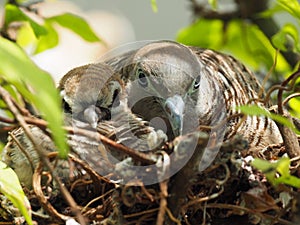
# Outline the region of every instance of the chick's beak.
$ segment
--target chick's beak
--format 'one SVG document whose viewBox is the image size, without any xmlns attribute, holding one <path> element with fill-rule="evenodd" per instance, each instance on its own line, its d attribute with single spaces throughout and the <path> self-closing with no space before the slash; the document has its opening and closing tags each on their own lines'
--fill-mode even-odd
<svg viewBox="0 0 300 225">
<path fill-rule="evenodd" d="M 95 128 L 97 127 L 97 123 L 99 119 L 98 115 L 96 111 L 96 106 L 94 105 L 92 105 L 90 106 L 84 110 L 83 116 L 84 116 L 85 121 L 86 121 L 94 128 Z"/>
<path fill-rule="evenodd" d="M 185 107 L 185 104 L 181 96 L 176 94 L 176 95 L 173 96 L 166 99 L 164 106 L 165 111 L 167 114 L 168 115 L 170 124 L 171 124 L 174 135 L 177 136 L 182 135 L 183 121 L 183 115 Z"/>
<path fill-rule="evenodd" d="M 91 105 L 84 110 L 83 113 L 84 120 L 90 124 L 93 128 L 96 128 L 99 121 L 102 120 L 107 120 L 111 119 L 111 108 L 112 106 L 117 107 L 120 103 L 120 95 L 122 86 L 121 85 L 118 81 L 110 81 L 107 86 L 107 88 L 105 94 L 109 97 L 101 99 L 103 103 L 99 107 L 95 105 Z"/>
</svg>

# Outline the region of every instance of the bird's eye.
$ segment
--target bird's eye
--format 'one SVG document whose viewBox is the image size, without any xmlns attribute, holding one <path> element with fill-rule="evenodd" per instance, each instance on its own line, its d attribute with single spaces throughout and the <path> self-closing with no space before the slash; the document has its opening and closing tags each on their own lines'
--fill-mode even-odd
<svg viewBox="0 0 300 225">
<path fill-rule="evenodd" d="M 197 77 L 194 82 L 194 89 L 198 89 L 200 85 L 200 75 L 198 76 Z"/>
<path fill-rule="evenodd" d="M 113 97 L 112 102 L 114 105 L 115 106 L 121 105 L 120 104 L 120 100 L 119 96 L 120 92 L 117 88 L 113 93 Z"/>
<path fill-rule="evenodd" d="M 139 84 L 143 87 L 147 87 L 148 85 L 148 81 L 147 77 L 143 71 L 143 70 L 140 69 L 137 71 L 138 75 L 138 80 Z"/>
<path fill-rule="evenodd" d="M 72 109 L 68 103 L 63 99 L 62 100 L 62 106 L 65 113 L 72 113 Z"/>
</svg>

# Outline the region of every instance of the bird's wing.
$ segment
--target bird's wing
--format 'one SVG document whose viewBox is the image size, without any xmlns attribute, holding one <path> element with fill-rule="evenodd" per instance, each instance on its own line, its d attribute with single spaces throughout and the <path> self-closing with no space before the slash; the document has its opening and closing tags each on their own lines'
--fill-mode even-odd
<svg viewBox="0 0 300 225">
<path fill-rule="evenodd" d="M 117 142 L 121 144 L 137 151 L 142 151 L 142 152 L 154 150 L 161 146 L 166 139 L 166 135 L 161 131 L 156 131 L 153 127 L 149 126 L 148 122 L 143 120 L 131 112 L 131 111 L 126 105 L 123 109 L 116 113 L 113 113 L 111 120 L 107 121 L 100 122 L 97 128 L 98 132 L 106 136 L 110 136 L 112 138 Z"/>
<path fill-rule="evenodd" d="M 254 102 L 258 105 L 264 108 L 265 105 L 257 100 L 264 97 L 264 92 L 253 72 L 240 62 L 231 56 L 211 50 L 194 47 L 190 47 L 193 52 L 198 56 L 200 63 L 205 66 L 205 70 L 211 79 L 218 84 L 224 95 L 227 111 L 227 117 L 239 112 L 236 108 L 236 106 L 250 104 Z M 238 133 L 245 137 L 248 141 L 251 149 L 255 151 L 270 144 L 274 144 L 282 141 L 280 133 L 274 121 L 267 117 L 253 116 L 248 116 L 243 122 L 239 116 L 228 121 L 228 132 L 226 138 L 232 137 Z"/>
<path fill-rule="evenodd" d="M 257 79 L 251 70 L 250 70 L 244 65 L 233 57 L 229 55 L 221 53 L 216 51 L 194 47 L 190 47 L 193 52 L 197 55 L 201 63 L 208 68 L 213 69 L 209 71 L 216 71 L 219 73 L 211 73 L 211 76 L 214 76 L 214 79 L 218 79 L 224 85 L 224 89 L 230 91 L 234 96 L 238 90 L 242 94 L 244 99 L 247 100 L 258 98 L 258 94 L 261 90 L 263 95 L 263 91 Z M 232 90 L 233 87 L 237 90 Z"/>
</svg>

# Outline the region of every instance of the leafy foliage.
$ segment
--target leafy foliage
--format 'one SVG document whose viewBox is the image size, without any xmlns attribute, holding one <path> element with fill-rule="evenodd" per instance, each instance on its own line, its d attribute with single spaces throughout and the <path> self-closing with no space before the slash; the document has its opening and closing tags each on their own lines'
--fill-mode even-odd
<svg viewBox="0 0 300 225">
<path fill-rule="evenodd" d="M 300 6 L 298 1 L 296 0 L 277 0 L 277 2 L 281 7 L 295 18 L 298 18 L 296 19 L 300 20 Z"/>
<path fill-rule="evenodd" d="M 13 85 L 24 98 L 35 106 L 42 114 L 44 118 L 48 121 L 48 125 L 52 133 L 55 142 L 60 150 L 60 155 L 65 158 L 68 151 L 68 147 L 65 141 L 65 132 L 62 128 L 62 116 L 59 95 L 53 82 L 49 74 L 39 69 L 20 48 L 13 43 L 1 37 L 0 38 L 0 58 L 2 58 L 2 62 L 0 65 L 0 74 L 6 81 Z"/>
<path fill-rule="evenodd" d="M 265 175 L 269 182 L 273 184 L 275 186 L 279 184 L 285 184 L 289 185 L 293 187 L 300 188 L 300 179 L 290 174 L 289 165 L 290 167 L 290 159 L 287 157 L 283 157 L 278 160 L 279 161 L 273 162 L 271 162 L 264 160 L 256 158 L 252 163 L 252 166 L 262 171 Z"/>
<path fill-rule="evenodd" d="M 61 111 L 61 101 L 58 92 L 50 75 L 36 66 L 20 46 L 25 47 L 29 45 L 35 46 L 35 53 L 39 53 L 48 49 L 55 47 L 59 42 L 59 37 L 54 25 L 57 24 L 72 31 L 88 42 L 97 42 L 101 41 L 84 19 L 76 15 L 68 13 L 47 18 L 43 18 L 43 24 L 38 23 L 28 16 L 25 10 L 21 10 L 21 5 L 17 5 L 24 3 L 19 1 L 14 4 L 5 4 L 5 11 L 4 24 L 1 30 L 1 34 L 5 37 L 0 37 L 0 56 L 1 60 L 0 69 L 0 78 L 4 88 L 15 98 L 15 101 L 24 105 L 21 96 L 29 103 L 33 105 L 47 122 L 54 141 L 58 148 L 60 157 L 65 158 L 68 152 L 68 146 L 66 143 L 66 134 L 62 127 L 63 123 L 63 119 Z M 22 190 L 14 171 L 7 167 L 4 163 L 0 163 L 0 191 L 17 207 L 24 216 L 28 224 L 32 224 L 30 213 L 30 205 Z M 15 23 L 20 24 L 15 42 L 9 35 L 9 29 Z M 7 116 L 13 116 L 7 109 L 5 103 L 1 100 L 0 105 L 2 110 L 6 112 Z"/>
<path fill-rule="evenodd" d="M 228 24 L 228 27 L 224 37 L 227 41 L 225 46 L 223 46 L 223 49 L 230 52 L 235 55 L 243 61 L 252 66 L 253 68 L 258 69 L 263 65 L 267 68 L 271 68 L 274 62 L 275 51 L 268 39 L 260 29 L 256 25 L 243 23 L 240 21 L 233 21 Z M 276 70 L 282 73 L 289 70 L 289 66 L 283 57 L 279 54 L 277 58 Z"/>
<path fill-rule="evenodd" d="M 70 13 L 65 13 L 65 14 L 54 16 L 46 19 L 46 21 L 51 23 L 55 22 L 64 27 L 71 30 L 72 31 L 81 37 L 86 41 L 91 42 L 96 42 L 100 41 L 100 39 L 93 31 L 85 20 L 78 16 Z"/>
<path fill-rule="evenodd" d="M 217 8 L 217 0 L 208 0 L 209 4 L 213 7 L 212 8 L 216 10 Z"/>
<path fill-rule="evenodd" d="M 158 10 L 157 4 L 156 0 L 151 0 L 151 5 L 153 12 L 157 12 Z"/>
<path fill-rule="evenodd" d="M 34 21 L 23 12 L 20 9 L 20 8 L 15 5 L 10 4 L 6 4 L 5 9 L 5 13 L 4 28 L 7 29 L 8 29 L 9 25 L 14 22 L 21 21 L 29 22 L 30 26 L 32 29 L 34 33 L 37 38 L 41 36 L 42 35 L 46 35 L 47 33 L 47 29 Z"/>
<path fill-rule="evenodd" d="M 47 31 L 47 35 L 44 35 L 39 38 L 36 42 L 37 42 L 35 52 L 33 53 L 37 54 L 46 50 L 54 47 L 58 45 L 59 41 L 59 36 L 52 24 L 47 21 L 45 21 L 44 27 L 46 27 L 48 32 Z M 18 36 L 20 37 L 19 41 L 22 42 L 22 37 Z M 29 33 L 31 29 L 29 27 Z M 35 39 L 31 39 L 31 41 L 33 40 Z"/>
<path fill-rule="evenodd" d="M 263 64 L 265 68 L 270 69 L 274 63 L 274 58 L 276 51 L 269 40 L 257 26 L 253 24 L 244 23 L 242 20 L 232 20 L 225 25 L 223 21 L 218 19 L 214 19 L 210 20 L 201 18 L 188 27 L 183 29 L 178 33 L 177 40 L 182 43 L 189 45 L 199 46 L 205 48 L 209 48 L 229 52 L 234 55 L 248 65 L 258 70 Z M 278 54 L 276 67 L 276 71 L 283 73 L 290 71 L 290 67 L 282 55 Z"/>
<path fill-rule="evenodd" d="M 36 46 L 34 53 L 36 54 L 44 51 L 51 48 L 55 47 L 59 42 L 59 37 L 54 25 L 58 24 L 63 27 L 70 30 L 79 36 L 84 40 L 88 42 L 100 42 L 101 40 L 95 33 L 84 19 L 76 15 L 70 13 L 66 13 L 59 15 L 53 16 L 48 18 L 44 18 L 43 24 L 41 25 L 34 21 L 21 10 L 18 6 L 10 4 L 6 4 L 5 9 L 5 13 L 4 30 L 8 29 L 10 25 L 14 22 L 24 22 L 24 23 L 20 30 L 21 31 L 18 36 L 17 43 L 24 47 L 27 45 L 32 44 Z M 33 37 L 32 32 L 34 35 Z"/>
<path fill-rule="evenodd" d="M 283 28 L 276 34 L 272 37 L 272 42 L 276 48 L 283 51 L 287 51 L 288 49 L 287 50 L 288 37 L 290 37 L 293 39 L 294 43 L 293 51 L 298 52 L 300 52 L 300 49 L 299 36 L 297 28 L 292 24 L 285 24 Z"/>
<path fill-rule="evenodd" d="M 274 5 L 269 8 L 264 8 L 263 10 L 259 7 L 253 7 L 249 10 L 244 8 L 244 14 L 239 11 L 239 7 L 242 8 L 249 4 L 253 4 L 246 1 L 236 2 L 237 11 L 229 11 L 225 13 L 219 11 L 215 11 L 215 6 L 217 2 L 208 0 L 208 2 L 214 10 L 210 11 L 203 5 L 197 3 L 197 1 L 193 1 L 193 7 L 195 18 L 193 23 L 179 31 L 177 37 L 178 41 L 185 44 L 218 50 L 229 53 L 233 55 L 255 70 L 264 72 L 268 71 L 281 77 L 281 79 L 289 75 L 299 64 L 293 63 L 299 58 L 300 52 L 299 38 L 300 6 L 298 0 L 277 0 Z M 290 22 L 285 24 L 281 27 L 274 22 L 273 16 L 283 12 L 288 14 L 295 19 L 296 23 Z M 295 97 L 289 101 L 289 106 L 293 115 L 300 116 L 299 97 Z M 267 114 L 260 111 L 261 115 L 268 116 L 274 119 L 280 120 L 284 124 L 292 126 L 273 114 Z M 272 24 L 280 29 L 267 27 L 263 28 L 258 21 L 262 21 L 266 24 Z M 240 109 L 246 114 L 248 114 L 247 110 Z M 272 30 L 273 34 L 271 36 L 268 29 Z"/>
<path fill-rule="evenodd" d="M 59 36 L 56 29 L 56 25 L 66 28 L 78 35 L 84 40 L 90 42 L 97 42 L 101 41 L 84 19 L 71 13 L 67 13 L 46 18 L 40 18 L 42 22 L 37 22 L 28 15 L 22 5 L 27 1 L 20 0 L 13 4 L 6 4 L 4 22 L 1 29 L 0 46 L 0 80 L 4 83 L 3 87 L 9 92 L 16 102 L 23 104 L 22 97 L 34 106 L 46 120 L 61 157 L 66 157 L 68 150 L 65 139 L 66 134 L 62 128 L 63 120 L 61 113 L 60 100 L 58 93 L 50 76 L 35 65 L 25 53 L 21 47 L 32 45 L 36 54 L 56 46 L 59 42 Z M 199 17 L 189 26 L 183 29 L 178 33 L 177 40 L 185 44 L 221 50 L 232 54 L 256 70 L 263 69 L 271 70 L 276 60 L 275 72 L 283 76 L 291 72 L 293 66 L 289 62 L 283 53 L 291 51 L 300 54 L 299 35 L 297 26 L 291 23 L 285 24 L 271 38 L 255 23 L 250 19 L 257 18 L 270 18 L 277 13 L 284 11 L 292 16 L 299 22 L 300 18 L 300 7 L 297 0 L 277 0 L 277 5 L 245 20 L 240 17 L 228 19 Z M 30 204 L 24 194 L 16 176 L 12 170 L 0 162 L 0 191 L 8 197 L 22 212 L 28 224 L 32 224 L 30 217 Z M 258 159 L 253 160 L 252 165 L 263 172 L 273 185 L 284 184 L 300 188 L 300 179 L 290 174 L 290 159 L 284 157 L 275 162 L 270 162 Z M 248 115 L 257 116 L 266 116 L 292 129 L 295 133 L 300 134 L 293 124 L 283 116 L 275 114 L 255 105 L 239 106 L 240 111 Z M 14 23 L 22 24 L 17 31 L 16 40 L 10 36 L 8 31 Z M 290 102 L 290 106 L 299 115 L 300 104 L 298 99 L 294 98 Z M 217 0 L 208 0 L 214 12 L 217 12 Z M 4 109 L 10 117 L 14 117 L 7 109 L 4 101 L 0 100 L 0 107 Z M 157 0 L 150 0 L 153 11 L 157 11 Z M 276 54 L 277 50 L 281 51 Z"/>
<path fill-rule="evenodd" d="M 0 161 L 0 192 L 4 194 L 20 211 L 29 225 L 33 225 L 33 223 L 31 219 L 31 209 L 30 204 L 26 196 L 23 191 L 18 179 L 17 175 L 15 173 L 11 168 L 7 167 L 4 163 Z"/>
<path fill-rule="evenodd" d="M 254 116 L 264 116 L 272 119 L 273 120 L 278 122 L 293 130 L 296 134 L 300 134 L 300 131 L 296 129 L 293 123 L 288 120 L 288 119 L 281 115 L 269 112 L 269 111 L 256 105 L 243 105 L 236 108 L 239 110 L 243 113 L 247 115 Z"/>
</svg>

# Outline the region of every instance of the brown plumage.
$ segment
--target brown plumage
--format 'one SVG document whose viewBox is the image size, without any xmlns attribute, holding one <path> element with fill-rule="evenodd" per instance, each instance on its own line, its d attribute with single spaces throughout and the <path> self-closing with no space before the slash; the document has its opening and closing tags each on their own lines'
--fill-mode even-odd
<svg viewBox="0 0 300 225">
<path fill-rule="evenodd" d="M 151 43 L 132 51 L 106 59 L 106 63 L 113 67 L 115 71 L 120 73 L 128 92 L 128 105 L 134 113 L 149 121 L 153 118 L 160 117 L 165 121 L 171 121 L 166 124 L 168 128 L 167 133 L 170 139 L 196 129 L 200 126 L 218 126 L 227 118 L 237 113 L 236 106 L 247 104 L 252 99 L 257 99 L 261 88 L 253 73 L 237 60 L 228 55 L 210 50 L 186 46 L 172 41 L 160 41 Z M 236 134 L 241 134 L 249 143 L 250 150 L 256 151 L 268 145 L 282 141 L 278 128 L 272 120 L 264 117 L 248 116 L 245 121 L 241 121 L 241 117 L 230 119 L 226 125 L 213 130 L 221 141 L 232 138 Z M 257 104 L 264 107 L 261 103 Z"/>
<path fill-rule="evenodd" d="M 74 127 L 76 134 L 69 134 L 67 141 L 71 149 L 71 153 L 89 164 L 95 171 L 104 176 L 114 171 L 115 164 L 121 161 L 128 156 L 108 147 L 102 143 L 81 134 L 76 133 L 77 127 L 91 131 L 97 132 L 121 144 L 138 151 L 149 151 L 158 148 L 166 139 L 165 134 L 161 131 L 156 131 L 144 121 L 131 113 L 123 96 L 124 94 L 123 83 L 108 66 L 100 63 L 87 65 L 73 69 L 64 76 L 59 85 L 59 89 L 63 98 L 65 119 L 65 125 Z M 39 161 L 39 157 L 33 145 L 21 127 L 11 132 L 8 142 L 2 153 L 1 159 L 9 166 L 14 169 L 20 180 L 24 185 L 30 188 L 32 180 L 32 175 Z M 52 140 L 46 133 L 36 126 L 31 125 L 30 129 L 34 137 L 37 144 L 46 152 L 52 152 L 57 150 Z M 69 182 L 70 176 L 69 163 L 66 161 L 58 164 L 56 172 L 65 182 Z"/>
<path fill-rule="evenodd" d="M 117 141 L 129 147 L 142 151 L 150 150 L 156 147 L 155 141 L 161 138 L 164 139 L 165 137 L 161 131 L 157 131 L 159 132 L 158 136 L 163 135 L 160 137 L 155 137 L 156 131 L 144 121 L 132 113 L 127 104 L 127 98 L 123 82 L 118 73 L 114 73 L 110 67 L 101 63 L 97 63 L 75 68 L 66 74 L 62 79 L 59 86 L 60 92 L 63 98 L 65 114 L 68 119 L 72 121 L 75 126 L 85 122 L 97 129 L 97 131 L 107 136 L 108 134 L 106 128 L 116 131 L 114 134 Z M 149 134 L 154 140 L 147 140 Z"/>
</svg>

